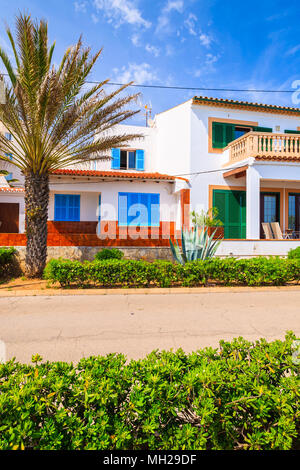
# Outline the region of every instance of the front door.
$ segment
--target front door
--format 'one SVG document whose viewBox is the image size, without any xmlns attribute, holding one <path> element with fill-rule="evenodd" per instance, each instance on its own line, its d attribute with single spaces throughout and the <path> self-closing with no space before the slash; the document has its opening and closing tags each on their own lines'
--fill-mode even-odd
<svg viewBox="0 0 300 470">
<path fill-rule="evenodd" d="M 0 233 L 19 233 L 19 203 L 0 203 Z"/>
<path fill-rule="evenodd" d="M 260 238 L 264 238 L 263 230 L 262 227 L 262 223 L 265 222 L 267 223 L 276 222 L 280 223 L 280 193 L 269 192 L 261 192 L 260 197 Z"/>
<path fill-rule="evenodd" d="M 246 191 L 230 190 L 213 190 L 213 207 L 216 207 L 218 211 L 218 218 L 223 222 L 224 232 L 224 239 L 242 239 L 246 238 Z"/>
</svg>

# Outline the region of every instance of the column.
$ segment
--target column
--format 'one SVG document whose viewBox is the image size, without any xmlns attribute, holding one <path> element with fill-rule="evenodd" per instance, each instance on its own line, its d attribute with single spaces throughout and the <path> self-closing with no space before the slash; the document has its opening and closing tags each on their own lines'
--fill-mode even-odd
<svg viewBox="0 0 300 470">
<path fill-rule="evenodd" d="M 258 172 L 255 167 L 249 166 L 247 170 L 246 179 L 246 239 L 260 239 L 260 176 Z"/>
</svg>

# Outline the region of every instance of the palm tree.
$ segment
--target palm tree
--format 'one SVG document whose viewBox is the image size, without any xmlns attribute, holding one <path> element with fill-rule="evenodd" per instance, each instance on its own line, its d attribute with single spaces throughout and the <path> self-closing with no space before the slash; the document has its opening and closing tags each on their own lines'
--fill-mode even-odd
<svg viewBox="0 0 300 470">
<path fill-rule="evenodd" d="M 141 136 L 135 134 L 129 135 L 112 135 L 111 128 L 138 113 L 130 107 L 138 95 L 119 95 L 129 84 L 123 86 L 109 93 L 105 93 L 103 88 L 110 80 L 105 80 L 92 86 L 87 86 L 87 79 L 102 50 L 92 56 L 90 48 L 83 48 L 81 36 L 76 45 L 67 49 L 59 66 L 55 68 L 51 63 L 55 44 L 48 46 L 48 27 L 45 21 L 33 21 L 29 15 L 20 14 L 16 19 L 16 35 L 14 39 L 10 29 L 6 30 L 12 49 L 15 61 L 14 67 L 5 51 L 0 48 L 0 56 L 10 79 L 5 88 L 5 103 L 0 104 L 0 118 L 14 139 L 10 141 L 0 134 L 0 160 L 8 161 L 20 169 L 25 179 L 25 194 L 27 246 L 26 251 L 26 274 L 30 277 L 40 277 L 45 266 L 47 254 L 47 224 L 49 193 L 49 175 L 55 170 L 73 164 L 104 158 L 111 147 L 117 147 Z M 7 153 L 13 154 L 13 163 L 4 155 Z M 99 138 L 93 139 L 96 132 Z"/>
</svg>

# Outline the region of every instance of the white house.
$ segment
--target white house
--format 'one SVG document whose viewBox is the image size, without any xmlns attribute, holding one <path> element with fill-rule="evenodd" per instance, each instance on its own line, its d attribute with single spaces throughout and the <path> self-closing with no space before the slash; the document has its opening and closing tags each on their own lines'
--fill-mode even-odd
<svg viewBox="0 0 300 470">
<path fill-rule="evenodd" d="M 201 97 L 196 97 L 157 115 L 149 127 L 119 126 L 118 132 L 142 134 L 143 138 L 120 149 L 112 149 L 111 159 L 59 170 L 50 176 L 49 232 L 48 243 L 53 246 L 124 246 L 149 247 L 168 246 L 168 238 L 175 235 L 182 225 L 188 225 L 190 211 L 217 207 L 224 226 L 224 241 L 221 245 L 218 254 L 223 255 L 252 256 L 258 254 L 286 254 L 289 249 L 299 244 L 300 224 L 300 109 L 296 108 Z M 19 187 L 10 188 L 2 176 L 0 183 L 0 244 L 24 245 L 24 202 L 22 188 L 22 176 L 18 175 L 20 179 Z M 279 222 L 283 235 L 289 238 L 281 240 L 266 240 L 262 231 L 262 222 Z"/>
</svg>

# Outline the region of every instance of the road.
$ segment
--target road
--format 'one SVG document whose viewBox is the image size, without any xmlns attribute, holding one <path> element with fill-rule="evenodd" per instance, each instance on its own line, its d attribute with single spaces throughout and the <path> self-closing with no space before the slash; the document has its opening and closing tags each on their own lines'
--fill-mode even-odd
<svg viewBox="0 0 300 470">
<path fill-rule="evenodd" d="M 32 354 L 38 353 L 46 360 L 77 361 L 83 356 L 107 354 L 113 352 L 122 352 L 130 358 L 141 358 L 154 349 L 182 349 L 190 351 L 207 346 L 217 347 L 220 339 L 228 340 L 240 336 L 251 341 L 263 337 L 269 340 L 284 338 L 285 331 L 292 330 L 300 337 L 300 290 L 250 290 L 239 292 L 223 291 L 196 293 L 155 294 L 91 295 L 0 297 L 0 351 L 3 357 L 6 350 L 6 360 L 15 356 L 20 362 L 30 362 Z"/>
</svg>

